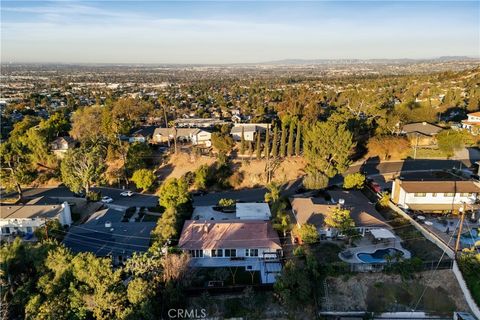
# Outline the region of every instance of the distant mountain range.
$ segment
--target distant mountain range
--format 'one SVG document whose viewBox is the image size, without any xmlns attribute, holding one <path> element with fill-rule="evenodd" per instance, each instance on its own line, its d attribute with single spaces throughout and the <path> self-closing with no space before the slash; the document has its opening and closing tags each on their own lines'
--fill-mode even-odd
<svg viewBox="0 0 480 320">
<path fill-rule="evenodd" d="M 462 61 L 471 61 L 480 60 L 480 58 L 477 58 L 465 56 L 441 56 L 443 57 L 420 59 L 410 59 L 406 58 L 400 59 L 287 59 L 263 62 L 256 64 L 273 65 L 309 65 L 322 64 L 326 65 L 331 64 L 401 64 L 406 63 L 429 62 L 439 62 Z"/>
</svg>

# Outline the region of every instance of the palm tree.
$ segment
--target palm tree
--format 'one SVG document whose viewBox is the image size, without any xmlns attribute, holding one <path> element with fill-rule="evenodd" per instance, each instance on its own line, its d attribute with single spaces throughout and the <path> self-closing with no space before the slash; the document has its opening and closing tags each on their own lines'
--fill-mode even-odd
<svg viewBox="0 0 480 320">
<path fill-rule="evenodd" d="M 274 203 L 278 201 L 280 197 L 280 186 L 276 183 L 275 182 L 271 182 L 265 187 L 270 191 L 266 193 L 264 197 L 265 201 L 266 202 L 270 203 Z"/>
</svg>

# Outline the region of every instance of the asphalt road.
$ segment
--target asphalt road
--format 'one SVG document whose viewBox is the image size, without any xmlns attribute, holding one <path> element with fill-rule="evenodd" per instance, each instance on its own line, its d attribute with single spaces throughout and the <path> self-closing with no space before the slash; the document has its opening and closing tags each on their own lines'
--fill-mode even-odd
<svg viewBox="0 0 480 320">
<path fill-rule="evenodd" d="M 155 207 L 158 203 L 158 196 L 153 195 L 134 193 L 134 195 L 130 197 L 124 197 L 119 194 L 124 191 L 120 189 L 110 188 L 106 188 L 102 187 L 100 188 L 92 188 L 93 191 L 100 191 L 103 196 L 109 196 L 114 200 L 111 204 L 120 206 L 129 207 Z M 73 197 L 74 195 L 68 188 L 64 187 L 58 187 L 54 188 L 39 188 L 25 189 L 24 193 L 24 197 L 34 197 L 38 196 L 55 197 Z"/>
<path fill-rule="evenodd" d="M 363 164 L 351 166 L 346 173 L 352 173 L 361 171 L 369 175 L 378 175 L 425 170 L 434 170 L 449 169 L 463 167 L 470 165 L 469 161 L 447 160 L 412 160 L 393 162 L 388 162 L 368 161 Z M 227 198 L 245 202 L 260 202 L 264 201 L 264 196 L 267 191 L 266 188 L 255 188 L 250 189 L 210 193 L 202 196 L 196 196 L 193 198 L 195 206 L 207 206 L 217 204 L 220 199 Z M 101 191 L 102 196 L 109 196 L 115 200 L 111 203 L 115 205 L 128 207 L 133 206 L 142 207 L 152 207 L 158 205 L 158 197 L 154 195 L 140 194 L 135 193 L 133 197 L 123 197 L 119 194 L 124 190 L 112 188 L 91 188 L 96 191 Z M 24 193 L 25 197 L 43 196 L 54 197 L 72 197 L 73 193 L 69 191 L 66 187 L 58 187 L 56 188 L 40 188 L 26 189 Z M 282 191 L 282 195 L 287 196 L 293 195 L 300 186 L 302 181 L 298 180 L 287 184 Z M 330 180 L 329 184 L 332 185 L 342 183 L 344 177 L 340 176 L 336 176 Z"/>
<path fill-rule="evenodd" d="M 427 170 L 438 170 L 464 167 L 471 164 L 467 161 L 449 160 L 411 160 L 392 162 L 367 161 L 366 163 L 352 166 L 347 170 L 346 174 L 362 171 L 368 176 L 379 175 Z M 220 199 L 225 198 L 234 199 L 238 201 L 249 202 L 259 202 L 264 201 L 264 196 L 267 191 L 265 188 L 250 189 L 211 193 L 201 196 L 196 196 L 193 198 L 195 206 L 207 206 L 217 204 Z M 295 194 L 296 190 L 302 185 L 300 179 L 288 184 L 282 191 L 282 196 L 289 196 Z M 343 182 L 343 176 L 339 175 L 329 180 L 329 185 L 339 184 Z"/>
</svg>

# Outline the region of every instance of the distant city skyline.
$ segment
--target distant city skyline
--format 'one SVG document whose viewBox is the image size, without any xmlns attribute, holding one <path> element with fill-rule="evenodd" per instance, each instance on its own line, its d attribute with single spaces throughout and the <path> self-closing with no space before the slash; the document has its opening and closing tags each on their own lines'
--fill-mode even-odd
<svg viewBox="0 0 480 320">
<path fill-rule="evenodd" d="M 12 62 L 69 63 L 107 63 L 208 64 L 257 63 L 289 59 L 413 59 L 434 58 L 442 56 L 480 57 L 480 3 L 476 1 L 453 2 L 441 1 L 416 2 L 412 1 L 353 1 L 280 2 L 218 1 L 207 2 L 174 1 L 168 2 L 150 1 L 1 1 L 1 63 Z"/>
</svg>

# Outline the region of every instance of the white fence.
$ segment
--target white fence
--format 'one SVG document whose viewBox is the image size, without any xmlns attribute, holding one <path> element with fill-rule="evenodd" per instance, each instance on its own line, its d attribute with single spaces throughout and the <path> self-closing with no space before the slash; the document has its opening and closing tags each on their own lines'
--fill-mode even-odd
<svg viewBox="0 0 480 320">
<path fill-rule="evenodd" d="M 425 228 L 411 217 L 391 202 L 389 204 L 390 208 L 400 215 L 406 219 L 429 240 L 437 245 L 440 249 L 444 250 L 449 257 L 453 259 L 455 255 L 454 250 L 449 247 L 440 239 L 436 235 Z M 452 270 L 458 282 L 466 300 L 468 305 L 473 313 L 477 319 L 480 319 L 480 310 L 478 306 L 474 300 L 468 288 L 461 272 L 456 261 L 454 262 Z"/>
<path fill-rule="evenodd" d="M 467 302 L 467 303 L 474 315 L 478 319 L 480 319 L 480 310 L 473 298 L 469 290 L 461 272 L 456 261 L 454 261 L 453 268 L 453 272 L 458 282 Z"/>
<path fill-rule="evenodd" d="M 454 259 L 455 255 L 453 250 L 434 234 L 428 230 L 423 227 L 423 226 L 402 210 L 392 203 L 389 203 L 390 208 L 407 220 L 419 231 L 421 232 L 424 237 L 435 244 L 443 251 L 445 251 L 449 258 Z"/>
</svg>

